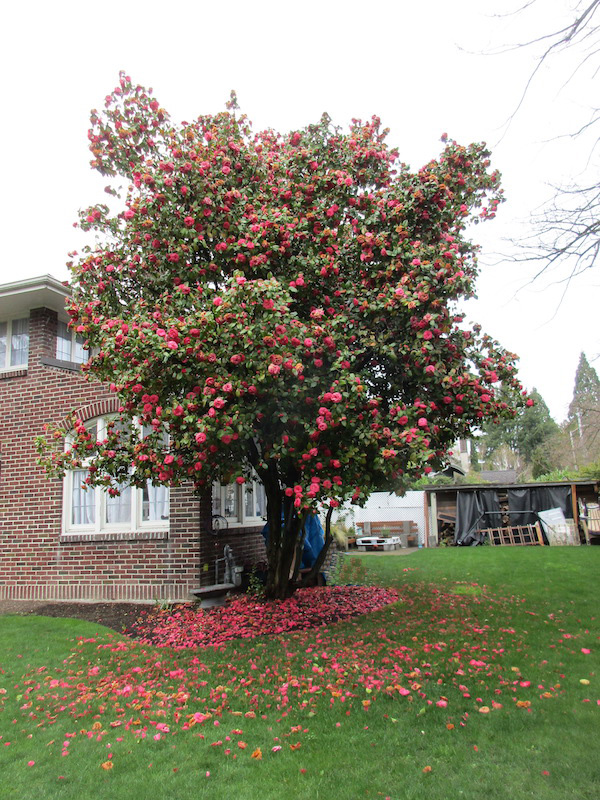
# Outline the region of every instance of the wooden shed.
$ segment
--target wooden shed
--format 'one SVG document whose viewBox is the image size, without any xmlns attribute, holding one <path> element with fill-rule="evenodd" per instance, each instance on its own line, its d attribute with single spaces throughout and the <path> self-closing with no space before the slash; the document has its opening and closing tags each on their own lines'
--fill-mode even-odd
<svg viewBox="0 0 600 800">
<path fill-rule="evenodd" d="M 493 527 L 503 526 L 507 528 L 521 524 L 534 524 L 540 511 L 557 507 L 561 508 L 566 519 L 570 521 L 582 542 L 586 541 L 584 522 L 588 505 L 598 505 L 599 480 L 576 480 L 567 482 L 499 483 L 463 484 L 426 487 L 424 502 L 425 508 L 426 542 L 427 546 L 436 546 L 441 542 L 456 544 L 476 544 L 478 532 Z"/>
</svg>

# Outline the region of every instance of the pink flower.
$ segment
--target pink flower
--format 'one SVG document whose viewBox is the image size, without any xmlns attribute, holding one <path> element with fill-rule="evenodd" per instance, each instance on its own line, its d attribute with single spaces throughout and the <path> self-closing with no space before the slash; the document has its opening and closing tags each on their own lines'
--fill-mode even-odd
<svg viewBox="0 0 600 800">
<path fill-rule="evenodd" d="M 219 296 L 215 296 L 217 297 L 213 298 L 213 304 L 218 307 L 219 306 L 223 303 L 223 299 Z"/>
<path fill-rule="evenodd" d="M 275 364 L 269 364 L 268 368 L 268 372 L 272 375 L 275 376 L 279 374 L 281 368 L 279 365 Z"/>
</svg>

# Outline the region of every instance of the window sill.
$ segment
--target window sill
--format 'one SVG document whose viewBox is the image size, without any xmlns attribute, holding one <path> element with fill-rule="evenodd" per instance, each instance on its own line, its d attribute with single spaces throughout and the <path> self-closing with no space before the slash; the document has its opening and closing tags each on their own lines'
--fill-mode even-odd
<svg viewBox="0 0 600 800">
<path fill-rule="evenodd" d="M 250 532 L 261 532 L 267 521 L 259 518 L 254 520 L 247 520 L 243 522 L 229 522 L 228 526 L 219 529 L 219 534 L 242 534 Z"/>
<path fill-rule="evenodd" d="M 152 540 L 163 540 L 169 538 L 169 530 L 163 530 L 161 531 L 116 531 L 112 532 L 104 531 L 99 533 L 91 531 L 85 532 L 65 532 L 60 535 L 60 544 L 88 542 L 108 542 L 129 541 Z"/>
<path fill-rule="evenodd" d="M 81 363 L 58 359 L 45 356 L 40 356 L 40 363 L 44 366 L 57 368 L 72 372 L 81 372 Z"/>
<path fill-rule="evenodd" d="M 27 366 L 19 366 L 21 367 L 9 368 L 2 368 L 0 371 L 0 380 L 6 380 L 14 378 L 23 377 L 27 376 L 28 372 Z"/>
</svg>

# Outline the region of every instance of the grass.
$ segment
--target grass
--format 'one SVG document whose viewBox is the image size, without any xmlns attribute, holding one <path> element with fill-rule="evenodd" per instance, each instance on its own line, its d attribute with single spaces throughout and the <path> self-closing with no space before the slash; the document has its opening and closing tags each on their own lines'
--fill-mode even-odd
<svg viewBox="0 0 600 800">
<path fill-rule="evenodd" d="M 155 790 L 171 798 L 331 798 L 479 799 L 486 795 L 505 800 L 597 800 L 600 768 L 595 754 L 600 708 L 597 576 L 600 570 L 600 549 L 586 548 L 479 548 L 420 551 L 408 557 L 356 555 L 348 568 L 354 579 L 368 568 L 372 580 L 398 588 L 400 602 L 375 613 L 323 628 L 236 642 L 214 649 L 177 652 L 140 646 L 99 626 L 73 620 L 20 617 L 0 617 L 0 744 L 0 797 L 21 800 L 53 798 L 145 798 Z"/>
</svg>

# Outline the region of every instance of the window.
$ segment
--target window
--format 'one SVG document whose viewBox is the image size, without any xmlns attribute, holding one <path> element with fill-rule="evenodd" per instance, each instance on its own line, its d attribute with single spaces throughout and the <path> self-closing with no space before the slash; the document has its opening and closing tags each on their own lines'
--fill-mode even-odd
<svg viewBox="0 0 600 800">
<path fill-rule="evenodd" d="M 62 360 L 81 364 L 87 362 L 89 355 L 88 350 L 84 349 L 84 338 L 73 331 L 69 330 L 67 323 L 58 320 L 56 347 L 56 358 Z"/>
<path fill-rule="evenodd" d="M 143 488 L 132 487 L 126 484 L 115 486 L 120 492 L 119 496 L 112 496 L 106 491 L 98 487 L 89 486 L 85 489 L 88 472 L 84 467 L 68 472 L 64 480 L 64 530 L 66 534 L 87 533 L 126 532 L 149 530 L 166 530 L 169 525 L 169 489 L 165 486 L 155 486 L 149 480 Z M 86 428 L 95 437 L 102 440 L 106 435 L 107 425 L 110 421 L 110 417 L 102 417 L 86 422 Z M 147 429 L 140 426 L 141 436 L 147 435 Z M 164 435 L 165 447 L 168 443 L 168 435 Z"/>
<path fill-rule="evenodd" d="M 29 318 L 25 318 L 0 322 L 0 369 L 15 368 L 26 366 L 28 362 L 29 338 Z"/>
<path fill-rule="evenodd" d="M 263 485 L 257 480 L 252 480 L 240 485 L 236 483 L 224 486 L 218 483 L 213 483 L 212 500 L 212 515 L 220 515 L 226 518 L 230 527 L 235 526 L 254 526 L 262 524 L 266 517 L 266 498 Z"/>
</svg>

